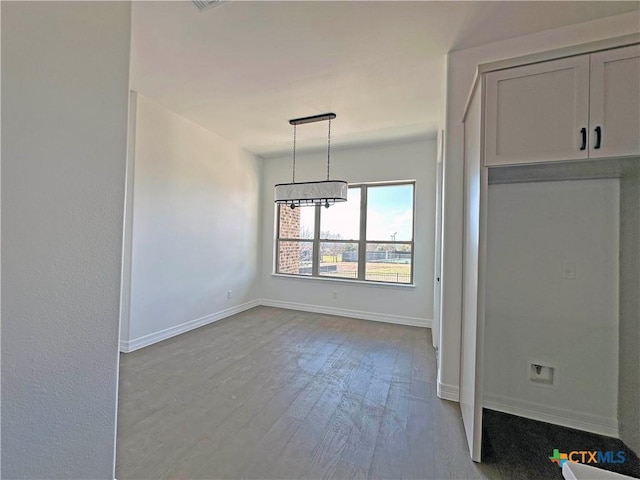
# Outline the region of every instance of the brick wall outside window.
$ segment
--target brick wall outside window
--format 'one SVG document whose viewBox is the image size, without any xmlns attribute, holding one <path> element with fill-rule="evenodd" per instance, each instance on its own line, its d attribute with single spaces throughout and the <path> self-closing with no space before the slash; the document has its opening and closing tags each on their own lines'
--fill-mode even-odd
<svg viewBox="0 0 640 480">
<path fill-rule="evenodd" d="M 300 242 L 289 242 L 279 241 L 279 264 L 278 273 L 298 274 L 300 261 Z M 300 208 L 292 209 L 286 206 L 280 206 L 280 238 L 300 238 Z"/>
</svg>

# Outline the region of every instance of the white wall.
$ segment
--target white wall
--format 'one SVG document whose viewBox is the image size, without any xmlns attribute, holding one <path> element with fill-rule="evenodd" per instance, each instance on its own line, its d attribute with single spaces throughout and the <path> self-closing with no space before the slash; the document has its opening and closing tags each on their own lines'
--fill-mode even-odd
<svg viewBox="0 0 640 480">
<path fill-rule="evenodd" d="M 615 179 L 591 180 L 490 185 L 488 201 L 488 242 L 487 253 L 484 404 L 491 408 L 540 420 L 611 435 L 617 435 L 618 335 L 618 280 L 619 180 Z M 555 367 L 553 387 L 533 382 L 529 379 L 531 363 Z M 563 278 L 563 265 L 575 266 L 575 279 Z"/>
<path fill-rule="evenodd" d="M 133 226 L 131 239 L 131 268 L 129 326 L 128 338 L 122 337 L 122 350 L 135 349 L 231 314 L 253 305 L 258 296 L 257 287 L 259 221 L 258 212 L 261 167 L 255 156 L 214 134 L 179 116 L 141 95 L 137 95 L 133 179 Z M 232 299 L 227 298 L 228 289 L 232 291 Z"/>
<path fill-rule="evenodd" d="M 439 395 L 456 401 L 459 382 L 460 354 L 462 239 L 462 195 L 463 132 L 462 117 L 477 65 L 484 63 L 615 37 L 640 31 L 637 12 L 626 14 L 547 31 L 450 53 L 447 59 L 445 173 L 444 210 L 443 276 L 442 311 L 443 319 L 441 324 L 438 381 Z"/>
<path fill-rule="evenodd" d="M 640 159 L 635 159 L 636 165 L 635 172 L 622 176 L 620 188 L 620 221 L 621 225 L 620 238 L 620 296 L 619 357 L 619 386 L 618 413 L 620 436 L 627 446 L 640 455 L 640 351 L 638 347 L 640 343 Z"/>
<path fill-rule="evenodd" d="M 262 203 L 261 207 L 262 225 L 261 273 L 262 297 L 270 304 L 288 307 L 298 307 L 364 318 L 392 321 L 421 325 L 430 325 L 433 309 L 433 282 L 436 152 L 436 139 L 432 138 L 346 149 L 332 148 L 331 163 L 331 178 L 343 179 L 351 183 L 416 179 L 414 279 L 415 287 L 351 283 L 321 279 L 293 278 L 272 275 L 274 268 L 275 209 L 273 185 L 291 180 L 291 156 L 266 159 L 264 165 Z M 296 156 L 296 181 L 324 179 L 326 164 L 326 150 Z M 333 291 L 337 291 L 337 299 L 332 298 Z"/>
<path fill-rule="evenodd" d="M 2 2 L 2 402 L 2 478 L 114 478 L 114 468 L 118 354 L 118 315 L 125 174 L 130 24 L 130 5 L 125 2 Z"/>
</svg>

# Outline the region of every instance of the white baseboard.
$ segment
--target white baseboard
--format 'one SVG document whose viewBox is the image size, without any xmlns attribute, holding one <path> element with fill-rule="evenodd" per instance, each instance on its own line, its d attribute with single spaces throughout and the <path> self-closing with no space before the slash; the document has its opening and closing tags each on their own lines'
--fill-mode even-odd
<svg viewBox="0 0 640 480">
<path fill-rule="evenodd" d="M 618 436 L 618 424 L 616 418 L 603 417 L 581 412 L 558 408 L 518 399 L 493 395 L 485 394 L 483 404 L 484 408 L 548 423 L 559 425 L 580 430 L 617 438 Z"/>
<path fill-rule="evenodd" d="M 281 301 L 266 299 L 261 299 L 260 304 L 265 306 L 304 311 L 306 312 L 319 313 L 381 322 L 427 328 L 431 328 L 433 323 L 433 319 L 428 319 L 413 317 L 392 315 L 373 312 L 345 309 L 341 308 Z"/>
<path fill-rule="evenodd" d="M 254 300 L 211 314 L 156 332 L 128 341 L 120 340 L 120 351 L 126 353 L 132 352 L 139 349 L 170 338 L 208 324 L 212 323 L 230 316 L 260 305 L 260 300 Z"/>
<path fill-rule="evenodd" d="M 439 381 L 437 383 L 437 396 L 442 399 L 457 402 L 459 402 L 459 386 L 444 384 Z"/>
<path fill-rule="evenodd" d="M 404 325 L 431 328 L 433 321 L 429 319 L 392 315 L 322 306 L 262 299 L 258 299 L 193 320 L 128 341 L 120 340 L 120 352 L 128 353 L 200 327 L 260 305 L 334 315 Z"/>
<path fill-rule="evenodd" d="M 487 394 L 485 392 L 483 403 L 484 408 L 535 420 L 608 436 L 618 438 L 618 424 L 616 418 L 602 417 L 586 413 L 573 411 L 527 401 Z M 459 402 L 459 387 L 442 383 L 437 381 L 437 396 L 442 399 Z"/>
</svg>

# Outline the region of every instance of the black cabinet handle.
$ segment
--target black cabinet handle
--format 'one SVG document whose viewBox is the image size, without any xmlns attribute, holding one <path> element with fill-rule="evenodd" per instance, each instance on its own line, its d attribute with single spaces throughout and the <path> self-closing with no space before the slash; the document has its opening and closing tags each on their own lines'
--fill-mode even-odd
<svg viewBox="0 0 640 480">
<path fill-rule="evenodd" d="M 584 150 L 586 149 L 587 141 L 587 131 L 585 127 L 584 127 L 582 128 L 581 128 L 580 132 L 582 136 L 582 140 L 580 150 Z"/>
<path fill-rule="evenodd" d="M 601 148 L 602 132 L 601 128 L 602 127 L 598 126 L 596 128 L 595 126 L 596 140 L 594 148 L 595 149 L 599 149 Z"/>
</svg>

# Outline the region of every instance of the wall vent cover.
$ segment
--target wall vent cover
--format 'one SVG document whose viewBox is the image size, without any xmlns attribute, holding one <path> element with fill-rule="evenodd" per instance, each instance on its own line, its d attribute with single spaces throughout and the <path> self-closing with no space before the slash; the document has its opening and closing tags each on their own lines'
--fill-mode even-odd
<svg viewBox="0 0 640 480">
<path fill-rule="evenodd" d="M 224 4 L 229 3 L 230 0 L 192 0 L 193 4 L 202 12 L 206 11 L 213 8 L 220 6 Z"/>
</svg>

